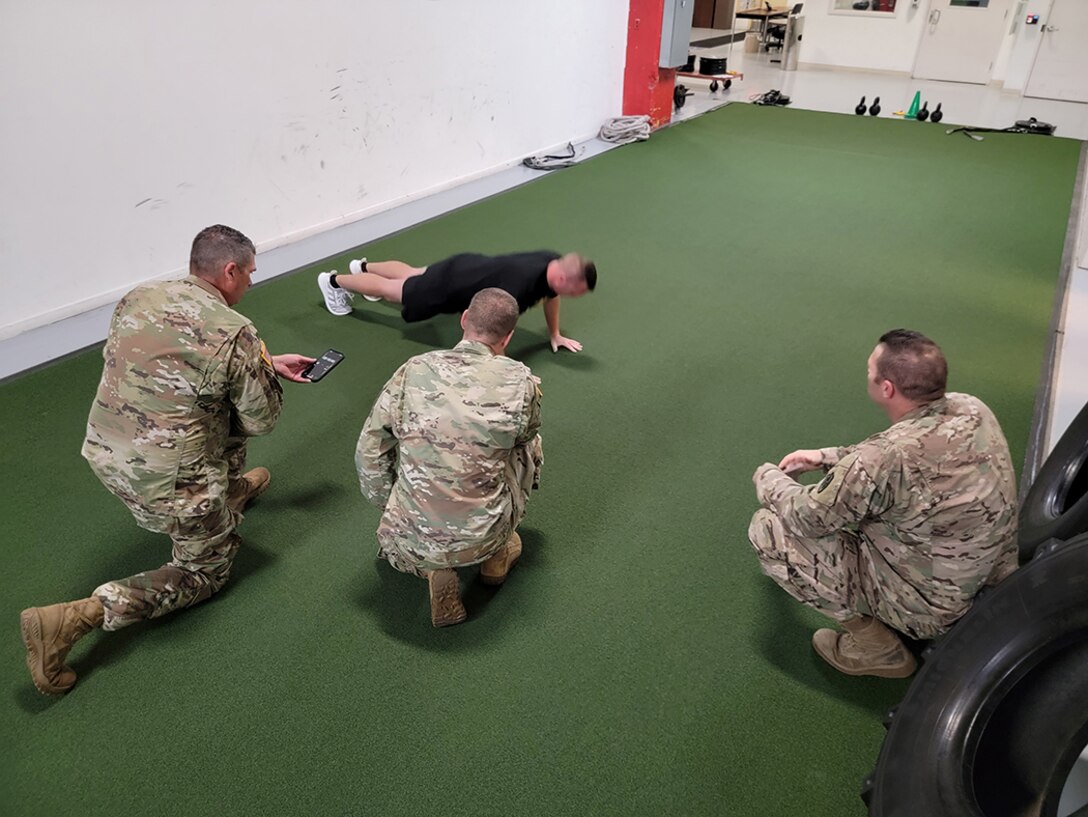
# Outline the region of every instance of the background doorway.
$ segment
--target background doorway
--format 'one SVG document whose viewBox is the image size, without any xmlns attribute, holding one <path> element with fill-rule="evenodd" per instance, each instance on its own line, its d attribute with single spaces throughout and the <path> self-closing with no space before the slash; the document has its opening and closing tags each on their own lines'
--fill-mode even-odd
<svg viewBox="0 0 1088 817">
<path fill-rule="evenodd" d="M 992 76 L 993 64 L 1005 32 L 1010 0 L 933 0 L 924 29 L 913 73 L 914 78 L 981 84 L 987 84 Z"/>
<path fill-rule="evenodd" d="M 1053 0 L 1050 12 L 1041 28 L 1041 40 L 1024 96 L 1083 102 L 1088 102 L 1088 4 L 1080 0 Z"/>
</svg>

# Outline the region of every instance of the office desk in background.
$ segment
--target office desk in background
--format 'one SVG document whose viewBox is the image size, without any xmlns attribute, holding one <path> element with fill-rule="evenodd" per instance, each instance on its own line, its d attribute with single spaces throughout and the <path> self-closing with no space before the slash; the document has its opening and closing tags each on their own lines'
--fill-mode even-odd
<svg viewBox="0 0 1088 817">
<path fill-rule="evenodd" d="M 735 10 L 735 19 L 744 19 L 757 20 L 760 22 L 759 29 L 759 39 L 761 44 L 766 42 L 766 35 L 767 21 L 771 19 L 781 18 L 785 18 L 789 16 L 791 7 L 787 6 L 773 7 L 769 10 L 765 8 L 756 8 L 744 10 Z"/>
</svg>

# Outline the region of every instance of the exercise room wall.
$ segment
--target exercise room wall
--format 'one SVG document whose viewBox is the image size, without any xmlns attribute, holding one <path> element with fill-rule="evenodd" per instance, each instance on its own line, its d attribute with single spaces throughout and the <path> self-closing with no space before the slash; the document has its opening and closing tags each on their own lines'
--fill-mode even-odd
<svg viewBox="0 0 1088 817">
<path fill-rule="evenodd" d="M 895 15 L 832 14 L 830 0 L 806 0 L 803 9 L 805 21 L 799 61 L 807 64 L 909 73 L 913 67 L 918 45 L 925 22 L 928 3 L 921 3 L 918 8 L 911 6 L 909 0 L 900 0 Z"/>
<path fill-rule="evenodd" d="M 900 0 L 895 15 L 831 14 L 829 0 L 811 0 L 804 5 L 805 27 L 798 60 L 804 64 L 911 74 L 930 9 L 929 0 L 919 0 L 917 7 L 908 0 Z M 991 80 L 1011 90 L 1022 90 L 1026 85 L 1039 43 L 1039 26 L 1026 26 L 1023 21 L 1027 14 L 1040 14 L 1044 19 L 1050 8 L 1050 0 L 1018 0 L 1011 4 L 1004 37 L 995 59 Z"/>
<path fill-rule="evenodd" d="M 207 223 L 224 222 L 244 230 L 265 250 L 515 163 L 525 156 L 595 134 L 604 119 L 620 114 L 628 0 L 554 0 L 545 6 L 501 0 L 325 0 L 216 3 L 211 0 L 73 3 L 56 0 L 5 2 L 0 37 L 0 223 L 0 339 L 112 302 L 138 282 L 182 272 L 192 236 Z"/>
</svg>

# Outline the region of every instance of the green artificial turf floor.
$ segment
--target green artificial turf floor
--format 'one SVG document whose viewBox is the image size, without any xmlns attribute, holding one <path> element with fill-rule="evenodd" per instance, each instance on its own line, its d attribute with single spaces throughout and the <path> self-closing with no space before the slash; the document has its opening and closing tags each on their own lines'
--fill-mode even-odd
<svg viewBox="0 0 1088 817">
<path fill-rule="evenodd" d="M 233 583 L 210 603 L 147 625 L 88 637 L 72 653 L 80 684 L 63 700 L 41 698 L 29 683 L 16 623 L 20 608 L 85 596 L 100 582 L 156 566 L 168 557 L 168 540 L 142 531 L 96 481 L 78 454 L 101 363 L 96 349 L 0 386 L 5 513 L 0 518 L 5 633 L 0 654 L 1 811 L 6 815 L 669 815 L 863 815 L 858 791 L 882 740 L 881 717 L 905 692 L 906 682 L 842 677 L 815 658 L 808 637 L 823 619 L 797 605 L 760 573 L 745 532 L 756 505 L 749 476 L 793 449 L 853 442 L 886 424 L 865 393 L 865 360 L 880 333 L 897 325 L 921 329 L 942 344 L 951 363 L 951 388 L 977 394 L 998 413 L 1019 467 L 1025 452 L 1080 148 L 1071 140 L 992 134 L 979 143 L 918 123 L 735 105 L 332 260 L 253 289 L 242 303 L 273 352 L 342 350 L 347 360 L 320 385 L 286 385 L 286 408 L 277 431 L 251 445 L 250 463 L 272 469 L 272 487 L 247 516 Z M 563 331 L 586 344 L 580 355 L 550 353 L 540 308 L 527 312 L 509 350 L 543 378 L 545 469 L 522 531 L 526 554 L 497 592 L 467 580 L 468 623 L 441 631 L 430 627 L 425 584 L 374 561 L 377 511 L 358 495 L 353 446 L 374 397 L 393 370 L 410 355 L 454 344 L 461 334 L 453 316 L 407 327 L 392 307 L 358 301 L 352 317 L 334 318 L 322 306 L 314 274 L 359 254 L 423 264 L 459 251 L 498 252 L 540 248 L 578 249 L 598 262 L 597 292 L 563 304 Z"/>
</svg>

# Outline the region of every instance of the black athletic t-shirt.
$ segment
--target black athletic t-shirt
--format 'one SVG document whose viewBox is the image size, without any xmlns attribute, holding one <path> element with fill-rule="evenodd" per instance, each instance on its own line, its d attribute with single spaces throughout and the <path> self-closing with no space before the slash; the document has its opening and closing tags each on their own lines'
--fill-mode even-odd
<svg viewBox="0 0 1088 817">
<path fill-rule="evenodd" d="M 476 293 L 488 287 L 497 287 L 511 294 L 518 302 L 519 312 L 524 312 L 545 297 L 555 297 L 556 293 L 548 286 L 546 274 L 548 264 L 561 256 L 555 251 L 538 251 L 495 256 L 475 254 L 460 254 L 430 265 L 424 274 L 406 280 L 402 296 L 404 304 L 403 315 L 407 321 L 422 320 L 440 313 L 459 313 L 465 310 Z"/>
</svg>

